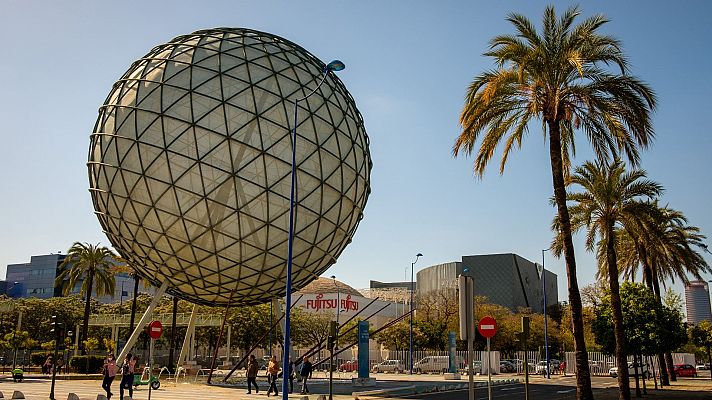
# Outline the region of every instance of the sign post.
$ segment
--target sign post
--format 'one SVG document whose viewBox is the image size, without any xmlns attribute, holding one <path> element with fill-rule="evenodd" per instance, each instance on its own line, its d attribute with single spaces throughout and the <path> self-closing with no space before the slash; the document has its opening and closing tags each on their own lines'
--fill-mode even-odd
<svg viewBox="0 0 712 400">
<path fill-rule="evenodd" d="M 471 276 L 463 275 L 469 271 L 466 268 L 458 278 L 459 298 L 460 335 L 461 339 L 466 339 L 468 348 L 468 400 L 475 400 L 474 375 L 473 367 L 474 359 L 474 352 L 473 343 L 475 338 L 474 321 L 474 281 Z"/>
<path fill-rule="evenodd" d="M 525 400 L 529 400 L 529 373 L 528 354 L 527 341 L 530 331 L 530 318 L 527 316 L 521 316 L 521 326 L 522 324 L 521 332 L 524 348 L 524 358 L 525 380 Z"/>
<path fill-rule="evenodd" d="M 493 317 L 489 316 L 484 316 L 479 322 L 478 326 L 478 330 L 481 335 L 487 339 L 487 361 L 488 389 L 488 399 L 491 400 L 492 399 L 491 380 L 491 373 L 492 369 L 491 362 L 491 357 L 490 338 L 494 336 L 496 333 L 497 326 L 496 321 Z"/>
<path fill-rule="evenodd" d="M 163 331 L 163 327 L 160 321 L 156 320 L 149 323 L 148 330 L 148 334 L 151 339 L 150 345 L 149 356 L 149 364 L 148 379 L 149 383 L 148 400 L 152 399 L 151 398 L 152 378 L 153 365 L 154 351 L 154 344 L 156 339 L 160 338 Z"/>
</svg>

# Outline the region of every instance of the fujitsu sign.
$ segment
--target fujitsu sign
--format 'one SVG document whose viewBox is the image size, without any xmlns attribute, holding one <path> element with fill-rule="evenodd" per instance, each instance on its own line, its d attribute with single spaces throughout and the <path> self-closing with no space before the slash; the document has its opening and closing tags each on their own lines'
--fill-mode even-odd
<svg viewBox="0 0 712 400">
<path fill-rule="evenodd" d="M 307 299 L 305 308 L 308 309 L 317 311 L 335 309 L 339 306 L 337 298 L 330 298 L 324 299 L 324 293 L 320 293 L 316 295 L 314 299 Z M 340 299 L 340 309 L 343 311 L 359 311 L 359 300 L 351 300 L 351 295 L 346 295 L 346 297 Z"/>
</svg>

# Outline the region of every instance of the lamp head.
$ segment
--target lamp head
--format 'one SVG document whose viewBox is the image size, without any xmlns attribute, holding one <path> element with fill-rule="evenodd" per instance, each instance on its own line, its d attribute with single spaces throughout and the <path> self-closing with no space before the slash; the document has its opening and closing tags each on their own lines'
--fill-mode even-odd
<svg viewBox="0 0 712 400">
<path fill-rule="evenodd" d="M 335 279 L 336 278 L 334 274 L 333 276 L 332 274 L 331 279 Z"/>
<path fill-rule="evenodd" d="M 417 257 L 421 257 L 424 255 L 421 253 L 419 253 L 415 256 Z"/>
<path fill-rule="evenodd" d="M 339 60 L 333 60 L 326 65 L 324 69 L 324 72 L 335 71 L 333 72 L 340 71 L 344 69 L 345 69 L 345 64 Z"/>
</svg>

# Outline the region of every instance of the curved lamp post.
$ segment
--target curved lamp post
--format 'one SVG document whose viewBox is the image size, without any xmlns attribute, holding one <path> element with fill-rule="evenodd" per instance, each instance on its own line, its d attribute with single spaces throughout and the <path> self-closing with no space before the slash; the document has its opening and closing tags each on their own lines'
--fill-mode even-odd
<svg viewBox="0 0 712 400">
<path fill-rule="evenodd" d="M 292 147 L 291 180 L 289 218 L 288 258 L 287 263 L 287 276 L 285 302 L 285 322 L 283 362 L 282 369 L 283 374 L 282 385 L 282 396 L 283 400 L 288 400 L 288 381 L 287 377 L 289 372 L 290 334 L 290 325 L 292 281 L 293 246 L 294 234 L 295 188 L 296 178 L 296 148 L 298 117 L 298 103 L 305 100 L 318 91 L 328 75 L 332 71 L 342 71 L 345 67 L 344 63 L 338 60 L 333 60 L 326 65 L 323 70 L 323 76 L 316 88 L 303 97 L 294 100 L 294 124 L 292 132 Z"/>
<path fill-rule="evenodd" d="M 421 253 L 418 253 L 414 262 L 411 263 L 411 282 L 410 311 L 410 320 L 409 355 L 409 372 L 412 376 L 413 370 L 413 305 L 414 283 L 414 266 L 417 262 L 419 258 L 423 256 Z"/>
</svg>

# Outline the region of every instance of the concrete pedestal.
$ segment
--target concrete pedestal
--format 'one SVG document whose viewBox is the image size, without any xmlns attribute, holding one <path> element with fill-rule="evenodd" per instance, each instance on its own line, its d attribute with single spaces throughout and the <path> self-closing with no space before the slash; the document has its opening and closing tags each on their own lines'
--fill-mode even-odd
<svg viewBox="0 0 712 400">
<path fill-rule="evenodd" d="M 461 378 L 460 374 L 458 373 L 446 373 L 443 375 L 445 380 L 460 380 Z"/>
</svg>

